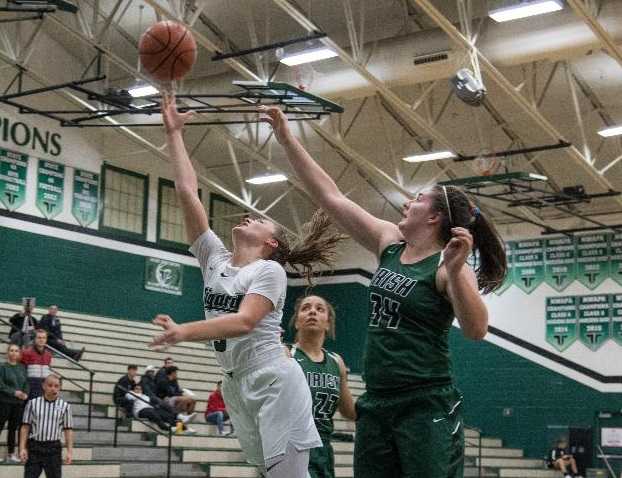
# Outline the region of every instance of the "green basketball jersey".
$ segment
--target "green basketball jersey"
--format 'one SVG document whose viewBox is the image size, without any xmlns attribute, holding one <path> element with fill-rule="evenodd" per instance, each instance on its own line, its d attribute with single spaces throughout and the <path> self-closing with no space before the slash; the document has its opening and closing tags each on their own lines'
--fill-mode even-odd
<svg viewBox="0 0 622 478">
<path fill-rule="evenodd" d="M 333 417 L 336 411 L 340 396 L 340 373 L 339 364 L 333 353 L 324 350 L 324 360 L 321 362 L 314 362 L 303 351 L 295 345 L 292 348 L 292 355 L 298 362 L 304 372 L 311 391 L 313 402 L 313 415 L 318 433 L 324 438 L 329 438 L 333 431 Z"/>
<path fill-rule="evenodd" d="M 400 258 L 406 243 L 390 244 L 381 254 L 379 266 L 371 281 L 369 289 L 369 321 L 364 366 L 364 376 L 368 390 L 382 393 L 411 389 L 427 385 L 447 383 L 451 381 L 451 367 L 448 344 L 448 333 L 454 318 L 452 306 L 437 290 L 435 280 L 441 257 L 441 251 L 413 264 L 401 264 Z"/>
</svg>

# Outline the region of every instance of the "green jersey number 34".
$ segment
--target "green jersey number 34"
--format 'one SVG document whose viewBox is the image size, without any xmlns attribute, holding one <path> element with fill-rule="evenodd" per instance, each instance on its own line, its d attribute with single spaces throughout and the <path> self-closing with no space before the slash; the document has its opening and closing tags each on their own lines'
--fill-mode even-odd
<svg viewBox="0 0 622 478">
<path fill-rule="evenodd" d="M 388 297 L 372 292 L 370 295 L 370 300 L 372 308 L 369 325 L 371 327 L 378 327 L 390 329 L 398 329 L 401 318 L 399 313 L 400 303 Z"/>
</svg>

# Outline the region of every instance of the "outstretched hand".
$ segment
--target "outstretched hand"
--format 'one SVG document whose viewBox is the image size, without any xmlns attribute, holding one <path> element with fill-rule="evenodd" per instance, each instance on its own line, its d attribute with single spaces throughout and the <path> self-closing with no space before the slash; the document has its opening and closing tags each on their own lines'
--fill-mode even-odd
<svg viewBox="0 0 622 478">
<path fill-rule="evenodd" d="M 459 227 L 455 227 L 451 229 L 453 237 L 447 244 L 443 253 L 443 261 L 447 270 L 448 274 L 452 275 L 459 272 L 465 263 L 473 248 L 473 238 L 471 234 L 466 228 Z"/>
<path fill-rule="evenodd" d="M 181 131 L 186 122 L 195 114 L 193 111 L 189 111 L 182 113 L 178 112 L 176 104 L 175 95 L 170 93 L 166 93 L 163 95 L 162 106 L 162 116 L 167 134 L 171 134 L 178 131 Z"/>
<path fill-rule="evenodd" d="M 153 321 L 154 324 L 163 328 L 164 332 L 153 339 L 149 346 L 160 350 L 164 350 L 170 346 L 182 341 L 183 341 L 183 335 L 180 326 L 174 322 L 172 318 L 168 315 L 162 314 L 158 314 Z"/>
<path fill-rule="evenodd" d="M 280 108 L 273 106 L 272 107 L 260 106 L 259 108 L 262 113 L 260 117 L 260 121 L 267 122 L 271 126 L 278 142 L 282 145 L 292 140 L 293 136 L 289 127 L 287 117 Z"/>
</svg>

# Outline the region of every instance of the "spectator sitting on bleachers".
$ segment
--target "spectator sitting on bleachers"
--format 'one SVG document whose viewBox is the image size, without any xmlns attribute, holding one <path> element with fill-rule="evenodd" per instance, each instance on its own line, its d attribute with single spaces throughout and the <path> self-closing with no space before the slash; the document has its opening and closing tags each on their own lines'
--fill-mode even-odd
<svg viewBox="0 0 622 478">
<path fill-rule="evenodd" d="M 14 314 L 10 319 L 11 328 L 9 334 L 10 342 L 19 345 L 20 347 L 29 345 L 32 343 L 34 332 L 38 325 L 37 320 L 32 315 L 33 306 L 31 300 L 25 300 L 22 312 Z"/>
<path fill-rule="evenodd" d="M 48 314 L 41 317 L 39 324 L 39 328 L 46 330 L 48 333 L 48 345 L 76 361 L 80 361 L 85 350 L 84 346 L 81 350 L 76 350 L 68 348 L 64 342 L 60 320 L 57 316 L 58 308 L 55 304 L 48 307 Z"/>
<path fill-rule="evenodd" d="M 155 382 L 157 386 L 157 383 L 166 379 L 166 368 L 170 367 L 175 365 L 173 360 L 171 356 L 164 358 L 164 362 L 163 365 L 158 371 L 155 376 Z"/>
<path fill-rule="evenodd" d="M 7 361 L 0 366 L 0 434 L 7 422 L 7 442 L 8 454 L 6 459 L 6 463 L 20 463 L 20 459 L 15 452 L 16 436 L 20 428 L 24 406 L 28 397 L 28 384 L 26 374 L 23 365 L 19 363 L 20 355 L 20 350 L 18 344 L 10 344 L 7 348 Z"/>
<path fill-rule="evenodd" d="M 46 348 L 47 338 L 47 331 L 38 328 L 35 335 L 35 341 L 34 345 L 26 348 L 22 351 L 21 361 L 26 367 L 27 374 L 30 393 L 29 394 L 29 401 L 42 395 L 42 384 L 45 379 L 51 372 L 50 368 L 52 360 L 52 353 Z"/>
<path fill-rule="evenodd" d="M 133 408 L 133 402 L 127 399 L 126 396 L 127 391 L 132 390 L 136 382 L 138 367 L 135 365 L 128 365 L 127 370 L 127 374 L 120 378 L 115 385 L 113 392 L 113 400 L 114 404 L 122 408 L 126 413 L 128 417 L 132 416 Z"/>
<path fill-rule="evenodd" d="M 550 467 L 560 471 L 563 473 L 565 478 L 583 478 L 578 473 L 576 462 L 572 454 L 569 453 L 566 438 L 560 438 L 557 442 L 557 446 L 550 451 L 549 456 L 549 461 Z"/>
<path fill-rule="evenodd" d="M 165 431 L 176 427 L 178 419 L 183 422 L 185 420 L 178 416 L 167 407 L 160 406 L 158 397 L 152 398 L 145 394 L 140 384 L 134 384 L 132 390 L 125 395 L 126 400 L 133 404 L 132 415 L 136 418 L 147 420 L 156 424 L 161 429 Z M 184 431 L 187 433 L 194 433 L 194 431 L 184 425 Z M 188 421 L 187 417 L 184 417 L 186 422 Z"/>
<path fill-rule="evenodd" d="M 150 398 L 157 397 L 156 390 L 156 385 L 155 374 L 156 368 L 152 365 L 148 365 L 145 369 L 144 373 L 141 378 L 140 384 L 144 394 L 150 397 Z"/>
<path fill-rule="evenodd" d="M 164 400 L 179 413 L 193 414 L 197 402 L 191 397 L 184 394 L 179 385 L 177 379 L 177 374 L 178 368 L 175 366 L 165 368 L 165 379 L 156 382 L 156 393 L 158 397 Z"/>
<path fill-rule="evenodd" d="M 209 395 L 207 407 L 205 413 L 205 418 L 206 422 L 217 425 L 218 435 L 223 435 L 224 431 L 224 422 L 230 419 L 226 410 L 226 406 L 221 391 L 222 381 L 218 381 L 215 390 Z M 231 427 L 231 434 L 233 431 L 233 427 Z"/>
</svg>

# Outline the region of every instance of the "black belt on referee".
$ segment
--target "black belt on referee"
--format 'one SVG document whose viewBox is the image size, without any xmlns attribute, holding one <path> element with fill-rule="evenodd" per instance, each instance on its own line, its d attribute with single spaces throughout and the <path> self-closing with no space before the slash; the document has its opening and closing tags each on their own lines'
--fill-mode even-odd
<svg viewBox="0 0 622 478">
<path fill-rule="evenodd" d="M 48 446 L 61 445 L 61 441 L 59 440 L 46 441 L 42 441 L 31 438 L 27 441 L 31 444 L 35 443 L 34 444 L 42 446 Z"/>
</svg>

